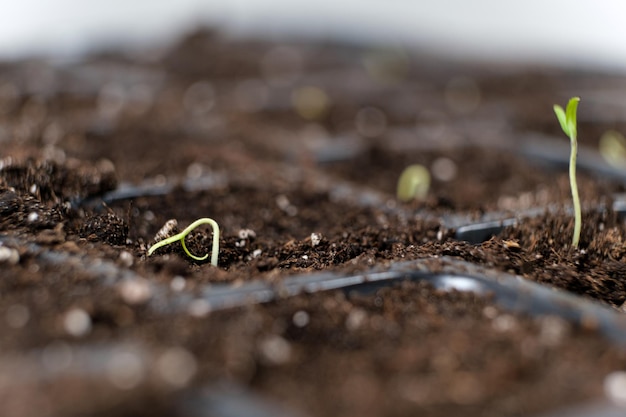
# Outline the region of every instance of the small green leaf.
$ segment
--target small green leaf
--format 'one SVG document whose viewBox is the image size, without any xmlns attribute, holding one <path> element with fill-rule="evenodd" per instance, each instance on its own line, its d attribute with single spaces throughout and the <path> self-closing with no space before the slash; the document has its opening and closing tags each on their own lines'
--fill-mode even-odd
<svg viewBox="0 0 626 417">
<path fill-rule="evenodd" d="M 567 124 L 566 114 L 563 108 L 556 104 L 553 107 L 555 113 L 563 131 L 567 136 L 570 136 L 569 131 L 568 122 Z"/>
<path fill-rule="evenodd" d="M 578 97 L 574 97 L 569 100 L 566 110 L 566 119 L 568 126 L 569 132 L 569 136 L 577 137 L 577 109 L 580 98 Z"/>
</svg>

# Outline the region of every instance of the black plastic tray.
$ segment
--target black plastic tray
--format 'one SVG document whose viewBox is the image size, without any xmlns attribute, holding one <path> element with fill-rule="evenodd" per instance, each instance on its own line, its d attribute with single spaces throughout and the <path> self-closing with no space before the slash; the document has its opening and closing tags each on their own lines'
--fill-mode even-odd
<svg viewBox="0 0 626 417">
<path fill-rule="evenodd" d="M 426 281 L 441 289 L 478 292 L 492 295 L 496 303 L 509 310 L 532 315 L 555 315 L 573 323 L 588 325 L 592 323 L 607 337 L 621 347 L 626 347 L 626 316 L 612 307 L 559 290 L 525 280 L 521 277 L 496 271 L 463 261 L 448 257 L 437 259 L 437 272 L 433 272 L 431 266 L 433 261 L 427 259 L 393 264 L 385 269 L 375 269 L 365 273 L 345 275 L 324 273 L 289 277 L 276 284 L 258 280 L 239 285 L 215 284 L 205 286 L 199 294 L 193 295 L 183 292 L 172 292 L 166 285 L 148 281 L 152 295 L 146 306 L 156 314 L 165 315 L 187 312 L 191 303 L 204 302 L 207 312 L 235 308 L 254 303 L 263 303 L 282 299 L 304 293 L 313 293 L 339 289 L 348 292 L 371 293 L 382 287 L 405 280 Z M 219 410 L 219 415 L 233 416 L 250 415 L 250 410 L 255 410 L 254 415 L 290 415 L 285 411 L 270 404 L 265 400 L 252 395 L 243 388 L 230 385 L 222 388 L 210 387 L 183 393 L 179 406 L 186 416 L 210 416 Z M 126 280 L 141 280 L 146 283 L 145 279 L 130 270 L 121 268 L 111 261 L 87 259 L 83 256 L 45 250 L 35 244 L 27 244 L 28 251 L 42 263 L 72 265 L 82 274 L 86 274 L 106 285 L 116 285 Z M 93 374 L 107 371 L 101 366 L 119 346 L 83 347 L 76 366 Z M 617 409 L 609 404 L 602 404 L 600 408 L 604 412 L 593 415 L 610 417 Z M 1 243 L 10 247 L 19 243 L 15 238 L 0 237 Z M 33 354 L 28 367 L 32 373 L 40 356 Z M 138 346 L 134 346 L 134 352 L 140 354 L 145 361 L 150 361 Z M 54 378 L 54 373 L 29 376 L 48 379 Z M 573 410 L 570 414 L 555 414 L 555 416 L 576 416 Z"/>
</svg>

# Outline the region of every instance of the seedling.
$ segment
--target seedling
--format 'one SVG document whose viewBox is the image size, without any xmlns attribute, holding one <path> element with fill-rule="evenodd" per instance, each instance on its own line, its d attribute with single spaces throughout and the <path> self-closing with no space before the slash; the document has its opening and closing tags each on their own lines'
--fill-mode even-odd
<svg viewBox="0 0 626 417">
<path fill-rule="evenodd" d="M 561 106 L 557 105 L 552 106 L 563 131 L 570 138 L 571 148 L 569 170 L 569 176 L 574 209 L 575 219 L 574 232 L 572 240 L 572 246 L 576 248 L 578 245 L 580 237 L 582 220 L 581 215 L 581 209 L 576 178 L 577 137 L 577 109 L 580 97 L 574 97 L 569 100 L 565 111 Z"/>
<path fill-rule="evenodd" d="M 208 253 L 201 257 L 196 256 L 189 251 L 186 246 L 185 241 L 186 236 L 194 229 L 204 224 L 208 224 L 212 227 L 213 233 L 213 239 L 211 255 L 211 264 L 217 267 L 219 248 L 219 238 L 220 236 L 218 224 L 211 218 L 200 218 L 192 223 L 181 232 L 172 236 L 166 238 L 152 245 L 148 251 L 147 255 L 149 256 L 157 249 L 178 241 L 180 242 L 185 253 L 194 260 L 202 261 L 208 258 Z"/>
<path fill-rule="evenodd" d="M 400 201 L 407 202 L 414 199 L 423 200 L 428 195 L 431 179 L 428 169 L 418 164 L 414 164 L 405 168 L 399 178 L 397 186 L 397 197 Z"/>
<path fill-rule="evenodd" d="M 626 138 L 620 133 L 613 130 L 606 131 L 601 137 L 599 144 L 599 152 L 608 163 L 615 168 L 622 169 L 626 168 Z"/>
</svg>

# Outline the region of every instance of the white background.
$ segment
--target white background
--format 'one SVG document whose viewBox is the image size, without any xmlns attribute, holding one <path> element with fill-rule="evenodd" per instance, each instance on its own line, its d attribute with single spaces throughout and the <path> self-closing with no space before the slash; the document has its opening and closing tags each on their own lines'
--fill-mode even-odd
<svg viewBox="0 0 626 417">
<path fill-rule="evenodd" d="M 119 0 L 96 1 L 63 0 L 4 0 L 0 18 L 0 59 L 10 59 L 36 54 L 70 57 L 98 45 L 136 47 L 163 43 L 200 24 L 213 24 L 233 32 L 285 36 L 330 37 L 369 42 L 400 42 L 455 56 L 541 62 L 557 64 L 600 67 L 626 72 L 626 3 L 622 0 L 527 0 L 523 1 L 491 0 L 260 0 Z"/>
</svg>

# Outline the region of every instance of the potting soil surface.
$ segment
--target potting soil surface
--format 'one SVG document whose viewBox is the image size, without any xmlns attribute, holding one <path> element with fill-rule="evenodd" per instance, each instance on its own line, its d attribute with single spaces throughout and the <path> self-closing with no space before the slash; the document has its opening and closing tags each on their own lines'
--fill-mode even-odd
<svg viewBox="0 0 626 417">
<path fill-rule="evenodd" d="M 625 353 L 590 326 L 577 326 L 555 316 L 534 317 L 509 313 L 493 303 L 489 295 L 437 290 L 424 283 L 401 283 L 369 295 L 339 291 L 301 295 L 225 311 L 213 311 L 197 299 L 219 283 L 237 286 L 256 280 L 278 284 L 287 277 L 318 272 L 346 275 L 384 269 L 401 260 L 430 259 L 435 270 L 438 258 L 449 256 L 574 293 L 620 312 L 626 299 L 624 223 L 612 203 L 624 189 L 623 180 L 581 168 L 578 179 L 584 210 L 580 247 L 571 247 L 573 224 L 569 179 L 562 164 L 525 157 L 524 147 L 540 136 L 549 144 L 567 143 L 552 112 L 552 103 L 562 103 L 579 89 L 597 93 L 626 85 L 622 76 L 571 71 L 451 62 L 395 47 L 371 48 L 334 44 L 276 43 L 228 38 L 212 31 L 198 31 L 171 48 L 143 54 L 104 52 L 64 65 L 40 60 L 5 63 L 0 67 L 0 266 L 0 399 L 8 416 L 150 415 L 201 416 L 208 403 L 259 401 L 299 415 L 326 416 L 354 415 L 497 416 L 527 415 L 602 399 L 605 377 L 625 368 Z M 202 216 L 216 219 L 221 229 L 218 267 L 188 257 L 178 242 L 146 255 L 157 234 L 170 218 L 178 221 L 170 236 Z M 582 149 L 595 150 L 604 131 L 626 127 L 609 104 L 582 98 L 579 133 Z M 395 197 L 397 177 L 413 162 L 427 166 L 433 178 L 427 199 L 402 204 Z M 455 240 L 456 227 L 488 218 L 519 218 L 519 222 L 480 244 Z M 207 254 L 214 238 L 208 227 L 193 230 L 185 241 L 192 254 Z M 189 303 L 175 314 L 167 307 L 174 299 Z"/>
</svg>

